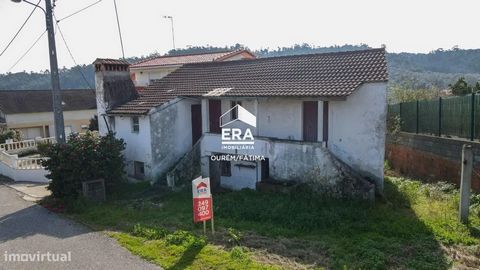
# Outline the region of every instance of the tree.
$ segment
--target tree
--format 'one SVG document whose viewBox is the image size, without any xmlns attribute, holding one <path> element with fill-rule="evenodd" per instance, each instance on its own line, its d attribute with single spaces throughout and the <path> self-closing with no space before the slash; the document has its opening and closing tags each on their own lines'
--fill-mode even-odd
<svg viewBox="0 0 480 270">
<path fill-rule="evenodd" d="M 470 87 L 464 77 L 460 77 L 452 86 L 450 83 L 449 87 L 454 95 L 461 96 L 461 95 L 465 95 L 471 93 L 472 93 L 473 90 L 471 86 Z"/>
</svg>

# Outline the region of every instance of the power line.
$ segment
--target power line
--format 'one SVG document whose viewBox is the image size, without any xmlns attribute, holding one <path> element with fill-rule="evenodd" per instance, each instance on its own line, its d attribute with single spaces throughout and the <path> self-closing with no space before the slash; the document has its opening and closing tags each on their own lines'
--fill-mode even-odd
<svg viewBox="0 0 480 270">
<path fill-rule="evenodd" d="M 35 41 L 21 57 L 12 65 L 8 71 L 9 72 L 26 56 L 30 51 L 39 41 L 47 31 L 46 29 Z"/>
<path fill-rule="evenodd" d="M 19 34 L 31 17 L 36 9 L 41 0 L 39 0 L 37 4 L 38 5 L 34 7 L 24 22 L 16 33 L 13 37 L 0 54 L 0 58 L 10 46 Z"/>
<path fill-rule="evenodd" d="M 71 58 L 76 66 L 79 66 L 76 61 L 68 45 L 61 29 L 57 20 L 56 24 L 58 32 L 59 33 Z M 79 69 L 79 71 L 83 79 L 87 85 L 92 91 L 93 89 L 93 88 L 88 81 L 85 75 L 81 69 Z"/>
<path fill-rule="evenodd" d="M 116 0 L 113 0 L 114 2 L 115 11 L 116 15 L 118 29 L 120 40 L 120 44 L 121 46 L 123 59 L 125 59 L 125 56 L 123 42 L 121 31 L 119 19 L 117 7 Z"/>
<path fill-rule="evenodd" d="M 83 8 L 72 13 L 71 14 L 64 17 L 56 21 L 58 22 L 62 21 L 71 17 L 93 6 L 94 6 L 103 1 L 104 0 L 99 0 Z"/>
</svg>

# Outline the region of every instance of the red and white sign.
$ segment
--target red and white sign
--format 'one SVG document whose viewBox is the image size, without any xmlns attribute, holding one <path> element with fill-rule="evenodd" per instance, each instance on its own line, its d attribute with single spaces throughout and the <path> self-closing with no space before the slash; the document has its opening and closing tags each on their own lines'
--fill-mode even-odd
<svg viewBox="0 0 480 270">
<path fill-rule="evenodd" d="M 195 223 L 204 221 L 209 220 L 213 218 L 213 211 L 212 198 L 210 190 L 210 182 L 208 177 L 203 179 L 200 177 L 192 181 L 193 208 L 194 221 Z"/>
</svg>

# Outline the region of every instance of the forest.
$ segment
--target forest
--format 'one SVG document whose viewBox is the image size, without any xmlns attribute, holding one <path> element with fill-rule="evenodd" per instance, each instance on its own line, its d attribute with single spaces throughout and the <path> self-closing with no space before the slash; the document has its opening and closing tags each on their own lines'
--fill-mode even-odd
<svg viewBox="0 0 480 270">
<path fill-rule="evenodd" d="M 455 83 L 459 78 L 464 77 L 466 82 L 473 84 L 480 80 L 480 49 L 461 49 L 454 47 L 450 49 L 439 49 L 426 53 L 387 53 L 387 59 L 389 70 L 389 87 L 400 87 L 406 89 L 430 89 L 441 90 L 448 89 L 450 84 Z M 0 74 L 0 90 L 7 90 L 28 89 L 33 90 L 50 88 L 50 75 L 49 70 L 38 72 L 30 72 L 26 71 L 14 73 Z M 264 49 L 253 51 L 258 57 L 271 57 L 288 55 L 318 53 L 368 49 L 367 45 L 363 44 L 357 45 L 338 45 L 327 47 L 320 47 L 307 44 L 297 44 L 292 46 Z M 69 68 L 62 68 L 60 71 L 61 88 L 66 89 L 94 88 L 94 67 L 90 64 L 76 66 Z M 233 49 L 246 48 L 240 44 L 227 47 L 195 46 L 183 49 L 171 50 L 167 55 L 178 55 L 192 53 L 210 52 Z M 148 58 L 160 55 L 153 53 L 148 55 L 126 58 L 132 63 Z"/>
</svg>

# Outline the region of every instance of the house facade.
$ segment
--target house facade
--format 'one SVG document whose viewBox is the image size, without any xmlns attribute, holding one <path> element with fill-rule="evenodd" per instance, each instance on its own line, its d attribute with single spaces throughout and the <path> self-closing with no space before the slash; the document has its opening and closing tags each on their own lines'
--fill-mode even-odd
<svg viewBox="0 0 480 270">
<path fill-rule="evenodd" d="M 4 128 L 18 130 L 24 139 L 34 139 L 40 137 L 45 138 L 53 136 L 55 129 L 53 115 L 51 90 L 5 90 L 0 92 L 0 125 Z M 88 130 L 90 120 L 96 113 L 96 100 L 94 91 L 89 89 L 80 89 L 78 90 L 62 90 L 62 101 L 64 113 L 65 132 L 67 136 L 72 132 L 76 132 L 80 133 Z"/>
<path fill-rule="evenodd" d="M 213 185 L 234 189 L 255 188 L 259 183 L 272 181 L 281 182 L 288 181 L 301 182 L 312 181 L 331 186 L 344 185 L 345 173 L 351 171 L 372 183 L 377 191 L 381 193 L 383 189 L 383 166 L 385 137 L 387 68 L 383 48 L 362 51 L 278 57 L 226 62 L 187 64 L 145 88 L 139 96 L 118 106 L 105 108 L 105 112 L 115 129 L 117 136 L 127 140 L 128 173 L 139 178 L 162 179 L 193 147 L 199 147 L 201 175 L 210 177 Z"/>
<path fill-rule="evenodd" d="M 136 87 L 144 87 L 149 85 L 152 80 L 159 80 L 185 64 L 210 62 L 223 61 L 230 61 L 246 59 L 254 59 L 255 57 L 250 51 L 242 49 L 238 50 L 233 50 L 225 51 L 183 55 L 161 56 L 144 60 L 129 66 L 132 79 Z"/>
</svg>

